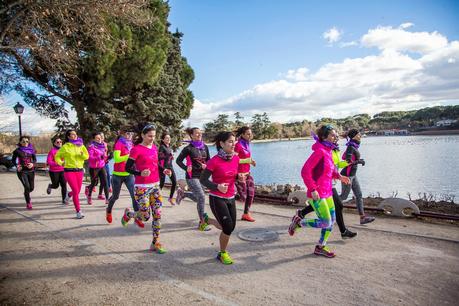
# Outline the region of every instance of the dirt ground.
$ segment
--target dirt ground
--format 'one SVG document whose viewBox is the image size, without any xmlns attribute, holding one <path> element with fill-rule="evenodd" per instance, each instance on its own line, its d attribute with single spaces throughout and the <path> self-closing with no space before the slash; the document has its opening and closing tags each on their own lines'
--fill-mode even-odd
<svg viewBox="0 0 459 306">
<path fill-rule="evenodd" d="M 337 229 L 333 231 L 328 245 L 337 253 L 337 258 L 329 259 L 312 254 L 320 231 L 312 229 L 301 230 L 291 238 L 286 232 L 295 208 L 253 204 L 255 223 L 238 222 L 228 249 L 236 263 L 230 266 L 225 266 L 216 261 L 219 231 L 214 228 L 208 232 L 198 232 L 196 205 L 187 199 L 175 208 L 166 203 L 163 208 L 161 239 L 168 252 L 162 255 L 147 252 L 152 237 L 149 224 L 142 230 L 131 224 L 125 229 L 120 224 L 120 218 L 125 207 L 131 206 L 126 189 L 115 206 L 113 224 L 105 223 L 105 202 L 96 199 L 91 207 L 82 199 L 82 207 L 86 217 L 81 220 L 76 220 L 73 205 L 64 206 L 60 204 L 59 191 L 54 190 L 50 196 L 46 195 L 47 177 L 37 175 L 35 190 L 32 195 L 33 210 L 26 211 L 19 180 L 14 173 L 0 173 L 0 305 L 30 304 L 41 305 L 147 305 L 419 305 L 456 305 L 459 298 L 459 227 L 445 224 L 430 224 L 407 219 L 380 217 L 368 226 L 358 226 L 358 215 L 345 213 L 345 220 L 349 228 L 358 232 L 358 236 L 351 240 L 342 240 Z M 277 232 L 280 238 L 271 242 L 250 242 L 239 239 L 238 233 L 251 228 L 264 228 Z"/>
</svg>

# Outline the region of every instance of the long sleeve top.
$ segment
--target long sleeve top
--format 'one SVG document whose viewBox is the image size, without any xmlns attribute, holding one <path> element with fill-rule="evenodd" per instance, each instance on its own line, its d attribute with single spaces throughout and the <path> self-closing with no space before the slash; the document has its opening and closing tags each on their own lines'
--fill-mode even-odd
<svg viewBox="0 0 459 306">
<path fill-rule="evenodd" d="M 307 195 L 310 199 L 312 191 L 317 191 L 320 198 L 327 198 L 332 196 L 332 180 L 340 178 L 340 176 L 334 165 L 332 157 L 331 149 L 317 142 L 312 146 L 313 152 L 306 161 L 301 171 L 301 175 L 307 188 Z"/>
<path fill-rule="evenodd" d="M 36 155 L 34 154 L 30 154 L 22 151 L 18 148 L 13 151 L 12 160 L 12 162 L 16 168 L 19 164 L 22 168 L 20 172 L 27 172 L 34 171 L 34 166 L 31 168 L 27 168 L 27 163 L 31 163 L 35 164 L 37 160 L 36 159 Z"/>
<path fill-rule="evenodd" d="M 206 144 L 203 149 L 198 149 L 190 144 L 184 148 L 179 155 L 176 160 L 177 165 L 185 171 L 186 171 L 186 178 L 188 179 L 195 178 L 199 179 L 201 174 L 203 170 L 201 164 L 204 164 L 210 159 L 209 150 Z M 187 169 L 187 165 L 182 162 L 185 158 L 191 163 L 192 169 L 191 173 L 188 173 Z"/>
<path fill-rule="evenodd" d="M 83 169 L 84 163 L 89 157 L 88 151 L 84 145 L 78 146 L 69 142 L 67 142 L 59 149 L 55 156 L 55 162 L 60 165 L 64 165 L 64 169 Z"/>
<path fill-rule="evenodd" d="M 53 147 L 49 152 L 47 156 L 47 160 L 46 162 L 49 168 L 49 171 L 52 172 L 60 172 L 64 171 L 64 167 L 60 165 L 55 162 L 55 156 L 57 153 L 59 149 L 60 148 Z"/>
</svg>

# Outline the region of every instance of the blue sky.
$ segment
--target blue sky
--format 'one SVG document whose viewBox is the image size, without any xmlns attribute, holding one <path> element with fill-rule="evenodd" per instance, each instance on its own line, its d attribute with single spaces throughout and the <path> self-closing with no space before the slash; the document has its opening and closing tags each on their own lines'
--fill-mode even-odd
<svg viewBox="0 0 459 306">
<path fill-rule="evenodd" d="M 226 1 L 204 0 L 193 1 L 183 0 L 170 0 L 171 11 L 170 15 L 171 29 L 177 28 L 185 34 L 182 46 L 183 52 L 196 72 L 196 78 L 191 87 L 196 97 L 204 102 L 220 100 L 239 93 L 257 84 L 279 78 L 279 74 L 298 67 L 307 67 L 313 71 L 330 62 L 339 62 L 348 57 L 360 57 L 372 54 L 374 50 L 359 47 L 347 48 L 336 48 L 329 46 L 322 36 L 324 32 L 335 26 L 343 31 L 343 39 L 347 41 L 357 40 L 371 28 L 378 26 L 397 26 L 406 22 L 414 23 L 416 31 L 438 31 L 452 40 L 459 40 L 459 1 L 317 1 L 295 0 L 288 1 L 258 0 L 238 0 Z"/>
<path fill-rule="evenodd" d="M 256 113 L 267 112 L 272 121 L 283 122 L 330 117 L 338 118 L 364 112 L 372 115 L 380 111 L 416 109 L 429 106 L 459 104 L 459 5 L 459 1 L 375 1 L 367 1 L 233 0 L 229 1 L 209 0 L 169 0 L 171 8 L 169 19 L 171 32 L 177 28 L 183 33 L 182 52 L 195 71 L 195 79 L 191 87 L 196 99 L 190 116 L 183 124 L 201 126 L 221 113 L 232 114 L 238 110 L 248 120 Z M 0 97 L 0 129 L 7 127 L 15 128 L 17 119 L 11 111 L 19 96 Z M 53 120 L 42 118 L 28 107 L 24 116 L 24 129 L 39 131 L 53 130 Z"/>
</svg>

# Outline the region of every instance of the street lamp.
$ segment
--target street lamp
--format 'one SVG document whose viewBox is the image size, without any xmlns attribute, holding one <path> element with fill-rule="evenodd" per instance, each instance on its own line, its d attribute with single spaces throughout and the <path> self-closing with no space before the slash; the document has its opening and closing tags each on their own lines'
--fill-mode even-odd
<svg viewBox="0 0 459 306">
<path fill-rule="evenodd" d="M 13 107 L 16 114 L 18 114 L 19 122 L 19 136 L 22 137 L 21 117 L 21 116 L 24 110 L 24 106 L 17 102 L 17 104 Z"/>
</svg>

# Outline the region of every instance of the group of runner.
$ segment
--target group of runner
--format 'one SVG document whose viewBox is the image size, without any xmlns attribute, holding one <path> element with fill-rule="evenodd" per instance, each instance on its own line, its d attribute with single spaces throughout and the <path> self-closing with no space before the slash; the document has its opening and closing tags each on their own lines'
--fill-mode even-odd
<svg viewBox="0 0 459 306">
<path fill-rule="evenodd" d="M 217 257 L 224 265 L 233 262 L 227 250 L 230 237 L 236 226 L 236 213 L 235 196 L 244 203 L 244 212 L 240 219 L 251 222 L 255 221 L 250 212 L 255 189 L 250 167 L 257 166 L 251 151 L 252 130 L 246 126 L 239 128 L 235 133 L 228 131 L 218 133 L 214 139 L 217 154 L 211 158 L 207 146 L 202 139 L 202 131 L 198 128 L 191 128 L 186 131 L 190 138 L 176 159 L 176 164 L 185 171 L 186 184 L 189 190 L 177 185 L 177 180 L 173 165 L 174 156 L 171 146 L 171 135 L 167 133 L 161 135 L 159 149 L 155 145 L 156 127 L 151 123 L 137 129 L 139 134 L 134 138 L 134 129 L 128 126 L 121 127 L 111 153 L 101 133 L 95 132 L 87 149 L 75 130 L 67 131 L 63 140 L 59 138 L 52 138 L 53 147 L 48 154 L 47 161 L 51 182 L 46 190 L 49 195 L 53 189 L 61 188 L 62 203 L 67 205 L 72 198 L 78 220 L 83 218 L 79 197 L 83 182 L 84 162 L 88 160 L 90 183 L 85 189 L 87 204 L 92 205 L 92 194 L 96 185 L 100 183 L 99 198 L 106 201 L 106 222 L 113 223 L 112 209 L 120 194 L 122 183 L 127 187 L 132 201 L 132 209 L 126 208 L 121 219 L 122 226 L 127 226 L 132 218 L 136 225 L 143 228 L 145 222 L 152 218 L 152 241 L 150 250 L 160 254 L 167 252 L 160 240 L 162 196 L 161 191 L 168 176 L 171 185 L 168 201 L 171 205 L 179 205 L 186 196 L 197 203 L 198 227 L 199 231 L 208 231 L 213 226 L 220 230 L 220 251 Z M 345 227 L 342 211 L 342 200 L 347 198 L 351 189 L 355 196 L 361 224 L 372 222 L 375 218 L 365 215 L 361 190 L 356 175 L 358 165 L 366 165 L 359 152 L 361 134 L 355 129 L 348 131 L 347 150 L 340 157 L 337 132 L 330 124 L 318 128 L 312 153 L 303 166 L 301 174 L 307 188 L 308 206 L 296 212 L 288 229 L 289 234 L 293 236 L 300 227 L 322 228 L 320 238 L 314 250 L 315 254 L 330 257 L 336 256 L 326 245 L 336 219 L 343 239 L 355 237 L 355 233 Z M 27 209 L 32 209 L 30 194 L 34 188 L 34 165 L 36 161 L 36 154 L 29 137 L 23 136 L 13 154 L 13 162 L 17 168 L 17 175 L 23 185 Z M 210 218 L 205 209 L 205 188 L 209 189 L 209 204 L 214 218 Z M 108 162 L 112 156 L 114 160 L 113 173 L 110 178 Z M 341 195 L 336 191 L 335 184 L 339 180 L 342 185 Z M 317 218 L 306 218 L 311 211 L 316 212 Z M 67 183 L 72 191 L 67 193 Z M 175 190 L 178 196 L 174 199 Z"/>
</svg>

